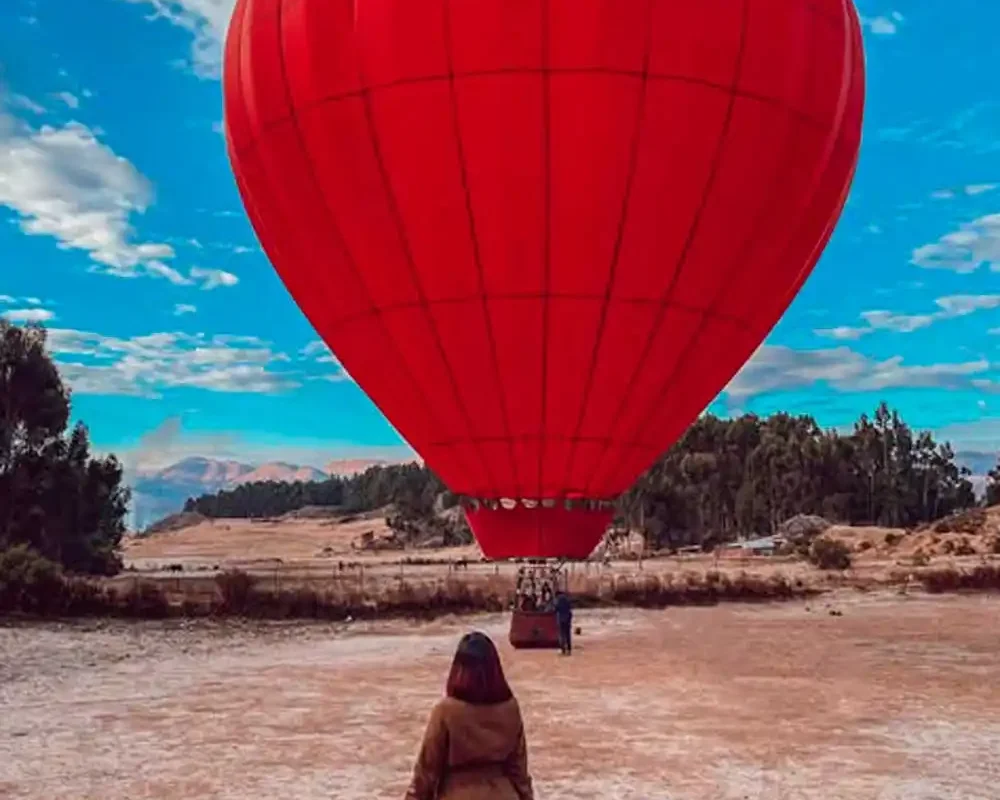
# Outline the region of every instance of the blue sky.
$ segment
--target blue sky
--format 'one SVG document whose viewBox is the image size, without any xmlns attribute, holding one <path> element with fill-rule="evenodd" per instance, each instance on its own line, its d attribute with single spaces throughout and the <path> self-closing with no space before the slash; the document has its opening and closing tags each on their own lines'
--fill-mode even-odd
<svg viewBox="0 0 1000 800">
<path fill-rule="evenodd" d="M 333 458 L 398 455 L 406 451 L 396 434 L 321 346 L 264 257 L 242 211 L 223 148 L 218 60 L 232 0 L 94 0 L 53 3 L 40 0 L 4 0 L 0 14 L 0 313 L 14 320 L 41 319 L 51 330 L 52 348 L 74 390 L 74 415 L 87 421 L 97 447 L 156 462 L 194 453 L 320 465 Z M 712 408 L 718 412 L 787 410 L 814 414 L 823 425 L 843 426 L 884 398 L 916 426 L 934 429 L 965 449 L 993 452 L 1000 443 L 1000 404 L 997 357 L 1000 340 L 1000 114 L 992 36 L 1000 25 L 1000 6 L 980 0 L 863 0 L 868 71 L 868 100 L 861 162 L 847 209 L 828 249 L 807 285 L 763 347 Z"/>
</svg>

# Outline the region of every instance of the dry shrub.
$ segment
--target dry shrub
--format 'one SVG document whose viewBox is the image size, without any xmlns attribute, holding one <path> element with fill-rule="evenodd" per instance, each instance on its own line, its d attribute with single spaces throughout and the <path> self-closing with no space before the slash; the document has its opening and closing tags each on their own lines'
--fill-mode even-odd
<svg viewBox="0 0 1000 800">
<path fill-rule="evenodd" d="M 234 569 L 223 572 L 216 576 L 215 581 L 220 598 L 219 604 L 222 611 L 229 613 L 242 613 L 247 611 L 251 600 L 251 596 L 257 580 L 252 576 L 243 571 Z"/>
<path fill-rule="evenodd" d="M 894 547 L 901 542 L 903 537 L 901 533 L 895 532 L 889 532 L 885 534 L 884 541 L 886 545 L 890 547 Z"/>
<path fill-rule="evenodd" d="M 171 609 L 166 596 L 160 585 L 152 581 L 138 581 L 127 590 L 118 609 L 127 616 L 150 619 L 164 618 L 169 615 Z"/>
<path fill-rule="evenodd" d="M 932 529 L 938 533 L 947 533 L 951 532 L 977 535 L 981 533 L 988 520 L 987 514 L 984 509 L 972 509 L 965 511 L 957 512 L 935 523 Z"/>
<path fill-rule="evenodd" d="M 814 541 L 809 552 L 809 561 L 820 569 L 825 570 L 845 570 L 850 568 L 852 563 L 850 549 L 841 541 L 821 537 Z"/>
<path fill-rule="evenodd" d="M 953 554 L 957 556 L 965 556 L 976 555 L 976 551 L 966 536 L 962 536 L 953 549 Z"/>
<path fill-rule="evenodd" d="M 724 601 L 762 602 L 808 595 L 812 593 L 800 582 L 792 583 L 785 576 L 778 574 L 767 577 L 742 572 L 735 577 L 716 571 L 710 571 L 704 574 L 686 572 L 683 576 L 663 575 L 649 575 L 639 578 L 625 576 L 616 578 L 612 583 L 608 596 L 599 599 L 615 604 L 649 608 L 661 608 L 670 606 L 711 605 Z"/>
<path fill-rule="evenodd" d="M 996 555 L 1000 555 L 1000 537 L 994 537 L 991 542 L 989 549 L 991 553 Z"/>
<path fill-rule="evenodd" d="M 919 576 L 925 588 L 929 593 L 940 593 L 960 591 L 993 591 L 1000 590 L 1000 566 L 993 564 L 982 564 L 969 569 L 958 569 L 951 567 L 925 571 Z"/>
<path fill-rule="evenodd" d="M 930 562 L 930 556 L 921 547 L 914 552 L 912 559 L 913 565 L 920 567 L 927 566 Z"/>
<path fill-rule="evenodd" d="M 47 559 L 26 545 L 18 545 L 0 552 L 0 611 L 7 611 L 31 613 L 57 613 L 62 603 L 63 585 L 62 571 L 59 565 Z"/>
</svg>

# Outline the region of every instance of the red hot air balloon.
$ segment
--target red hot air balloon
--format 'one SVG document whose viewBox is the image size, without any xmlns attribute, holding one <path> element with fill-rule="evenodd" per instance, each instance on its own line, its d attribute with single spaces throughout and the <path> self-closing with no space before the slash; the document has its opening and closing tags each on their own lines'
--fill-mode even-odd
<svg viewBox="0 0 1000 800">
<path fill-rule="evenodd" d="M 845 202 L 859 150 L 864 98 L 863 50 L 856 10 L 847 0 L 238 0 L 226 42 L 224 81 L 227 146 L 239 190 L 262 246 L 303 312 L 355 380 L 434 471 L 457 493 L 485 501 L 466 512 L 483 551 L 489 557 L 584 557 L 596 546 L 610 518 L 607 501 L 623 491 L 684 431 L 762 342 L 816 264 Z"/>
</svg>

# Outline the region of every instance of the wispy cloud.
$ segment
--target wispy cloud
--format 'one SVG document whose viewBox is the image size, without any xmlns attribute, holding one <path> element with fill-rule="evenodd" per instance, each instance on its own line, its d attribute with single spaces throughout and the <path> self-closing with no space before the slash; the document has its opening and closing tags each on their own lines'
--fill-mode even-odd
<svg viewBox="0 0 1000 800">
<path fill-rule="evenodd" d="M 197 388 L 209 391 L 236 393 L 276 393 L 292 389 L 300 384 L 294 375 L 277 368 L 290 360 L 287 355 L 273 350 L 270 344 L 255 337 L 162 332 L 128 338 L 113 337 L 86 331 L 53 328 L 48 331 L 48 345 L 67 381 L 77 394 L 128 395 L 157 398 L 164 390 L 176 388 Z"/>
<path fill-rule="evenodd" d="M 317 364 L 324 365 L 323 371 L 309 376 L 309 380 L 323 380 L 335 382 L 352 380 L 341 363 L 322 340 L 314 340 L 300 349 L 298 356 L 300 361 L 305 361 Z"/>
<path fill-rule="evenodd" d="M 904 16 L 899 11 L 893 11 L 886 15 L 881 15 L 873 17 L 861 17 L 862 25 L 875 35 L 884 36 L 888 36 L 895 35 L 898 31 L 900 26 L 905 20 Z"/>
<path fill-rule="evenodd" d="M 152 6 L 151 20 L 165 20 L 189 32 L 193 39 L 189 59 L 183 63 L 199 77 L 213 79 L 221 75 L 221 58 L 222 42 L 236 0 L 124 0 L 131 3 Z"/>
<path fill-rule="evenodd" d="M 221 287 L 231 287 L 237 285 L 239 281 L 238 277 L 232 273 L 219 269 L 209 269 L 198 267 L 193 267 L 190 271 L 190 275 L 193 280 L 199 283 L 203 290 L 209 290 Z"/>
<path fill-rule="evenodd" d="M 7 96 L 6 102 L 9 107 L 16 110 L 23 110 L 28 111 L 34 114 L 42 114 L 46 113 L 46 108 L 26 96 L 15 94 Z"/>
<path fill-rule="evenodd" d="M 114 452 L 125 463 L 129 479 L 133 480 L 140 473 L 164 468 L 188 457 L 205 457 L 251 464 L 279 461 L 323 469 L 327 464 L 348 461 L 401 463 L 420 459 L 406 443 L 382 446 L 361 446 L 348 442 L 312 438 L 300 439 L 272 440 L 265 444 L 249 440 L 244 433 L 232 431 L 214 431 L 210 432 L 186 430 L 183 416 L 175 415 L 166 418 L 154 428 L 144 433 L 131 443 L 114 448 Z"/>
<path fill-rule="evenodd" d="M 85 251 L 93 263 L 91 271 L 123 278 L 147 276 L 165 279 L 176 285 L 234 286 L 236 276 L 216 270 L 191 269 L 187 276 L 167 263 L 176 253 L 166 242 L 141 241 L 132 227 L 132 217 L 144 213 L 153 200 L 153 185 L 134 165 L 101 142 L 94 130 L 75 122 L 59 127 L 44 125 L 36 130 L 4 111 L 4 98 L 0 96 L 0 205 L 9 207 L 19 216 L 21 229 L 25 234 L 55 237 L 60 249 Z"/>
<path fill-rule="evenodd" d="M 955 363 L 939 363 L 923 365 L 906 365 L 901 355 L 882 360 L 876 360 L 843 346 L 829 349 L 798 350 L 783 346 L 764 345 L 756 352 L 725 390 L 728 396 L 737 401 L 753 396 L 772 392 L 807 388 L 816 384 L 825 384 L 841 392 L 868 392 L 899 388 L 972 389 L 992 392 L 1000 390 L 1000 384 L 990 376 L 991 364 L 984 359 Z"/>
<path fill-rule="evenodd" d="M 196 313 L 197 311 L 197 307 L 190 304 L 176 304 L 174 307 L 174 315 L 179 316 Z"/>
<path fill-rule="evenodd" d="M 916 248 L 912 254 L 911 263 L 924 268 L 946 269 L 961 273 L 970 273 L 987 264 L 992 271 L 1000 271 L 1000 213 L 980 217 L 941 237 L 936 242 Z"/>
<path fill-rule="evenodd" d="M 899 333 L 909 333 L 929 326 L 938 321 L 966 316 L 977 311 L 1000 308 L 1000 295 L 989 294 L 985 295 L 955 295 L 936 298 L 937 310 L 921 314 L 908 314 L 882 310 L 871 310 L 862 312 L 860 316 L 865 324 L 858 326 L 842 326 L 815 330 L 818 335 L 839 340 L 856 340 L 877 331 L 891 331 Z"/>
<path fill-rule="evenodd" d="M 928 148 L 967 152 L 979 155 L 991 154 L 1000 150 L 1000 105 L 996 101 L 988 100 L 930 117 L 922 117 L 880 128 L 876 132 L 876 138 L 884 142 L 905 143 L 920 145 Z"/>
<path fill-rule="evenodd" d="M 997 189 L 1000 185 L 995 183 L 982 183 L 978 184 L 972 184 L 956 188 L 949 188 L 936 190 L 931 193 L 931 199 L 944 200 L 953 199 L 959 195 L 963 195 L 972 197 L 977 196 L 991 192 Z"/>
<path fill-rule="evenodd" d="M 20 323 L 40 323 L 49 321 L 55 318 L 55 313 L 47 309 L 35 308 L 14 309 L 0 313 L 1 317 L 11 322 Z"/>
<path fill-rule="evenodd" d="M 80 106 L 80 99 L 73 94 L 67 91 L 61 91 L 53 95 L 71 109 L 78 109 Z"/>
</svg>

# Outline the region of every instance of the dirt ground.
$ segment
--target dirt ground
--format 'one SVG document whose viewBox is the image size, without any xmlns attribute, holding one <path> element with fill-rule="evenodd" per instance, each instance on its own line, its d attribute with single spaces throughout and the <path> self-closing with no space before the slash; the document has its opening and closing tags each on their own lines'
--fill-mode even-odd
<svg viewBox="0 0 1000 800">
<path fill-rule="evenodd" d="M 402 623 L 343 626 L 294 624 L 144 623 L 33 624 L 0 626 L 0 798 L 138 800 L 142 798 L 296 798 L 401 798 L 428 710 L 438 696 L 457 636 L 473 625 L 494 634 L 526 717 L 532 770 L 540 800 L 868 800 L 991 800 L 1000 777 L 1000 598 L 832 594 L 811 604 L 577 613 L 583 631 L 572 659 L 545 652 L 513 651 L 502 642 L 507 621 L 502 616 L 417 626 Z"/>
</svg>

